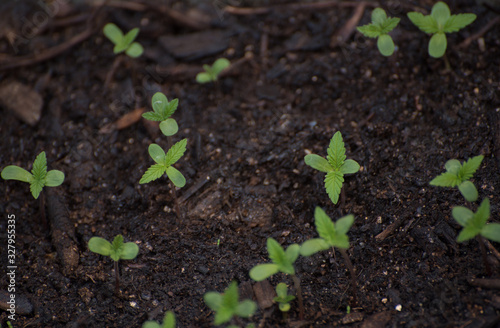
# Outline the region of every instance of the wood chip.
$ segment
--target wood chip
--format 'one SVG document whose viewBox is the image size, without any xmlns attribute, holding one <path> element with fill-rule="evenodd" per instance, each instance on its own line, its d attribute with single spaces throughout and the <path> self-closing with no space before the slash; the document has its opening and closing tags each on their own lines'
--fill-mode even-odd
<svg viewBox="0 0 500 328">
<path fill-rule="evenodd" d="M 43 105 L 43 100 L 40 94 L 30 87 L 15 81 L 4 84 L 0 87 L 0 102 L 6 109 L 10 111 L 18 118 L 24 122 L 32 126 L 36 125 L 40 119 Z"/>
</svg>

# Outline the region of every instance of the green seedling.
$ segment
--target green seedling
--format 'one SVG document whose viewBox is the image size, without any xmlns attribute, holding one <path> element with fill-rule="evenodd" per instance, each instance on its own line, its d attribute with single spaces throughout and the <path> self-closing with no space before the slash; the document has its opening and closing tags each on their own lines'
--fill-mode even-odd
<svg viewBox="0 0 500 328">
<path fill-rule="evenodd" d="M 139 252 L 139 248 L 136 243 L 131 242 L 123 243 L 123 235 L 117 235 L 114 239 L 112 243 L 100 237 L 93 237 L 89 240 L 88 244 L 88 248 L 93 252 L 101 255 L 110 257 L 114 261 L 115 279 L 115 293 L 118 294 L 120 286 L 119 278 L 118 263 L 119 260 L 131 260 L 136 258 Z"/>
<path fill-rule="evenodd" d="M 143 324 L 142 328 L 175 328 L 176 326 L 176 322 L 174 313 L 168 310 L 164 317 L 163 322 L 160 324 L 155 321 L 148 321 Z"/>
<path fill-rule="evenodd" d="M 13 165 L 6 166 L 1 173 L 1 177 L 5 180 L 16 180 L 29 183 L 31 193 L 36 200 L 45 186 L 50 187 L 55 187 L 61 185 L 65 178 L 64 173 L 58 170 L 52 170 L 47 172 L 47 164 L 46 155 L 43 150 L 35 159 L 31 173 L 20 167 Z"/>
<path fill-rule="evenodd" d="M 274 238 L 267 238 L 267 250 L 272 263 L 261 264 L 257 265 L 250 270 L 249 274 L 252 279 L 256 281 L 262 281 L 275 274 L 281 272 L 290 275 L 293 279 L 297 294 L 299 305 L 299 310 L 300 320 L 304 320 L 304 312 L 300 282 L 300 281 L 296 275 L 294 264 L 299 255 L 300 247 L 298 244 L 292 244 L 285 251 L 279 243 Z"/>
<path fill-rule="evenodd" d="M 327 150 L 327 159 L 315 154 L 310 154 L 305 156 L 304 160 L 306 164 L 319 171 L 326 173 L 326 176 L 324 181 L 326 190 L 331 200 L 335 204 L 337 204 L 344 180 L 344 174 L 352 174 L 358 172 L 361 166 L 356 161 L 349 159 L 346 160 L 345 149 L 341 133 L 339 131 L 335 133 L 330 142 L 329 148 Z"/>
<path fill-rule="evenodd" d="M 447 46 L 447 42 L 446 33 L 451 33 L 456 32 L 470 24 L 476 19 L 476 15 L 471 13 L 451 15 L 449 7 L 446 3 L 439 1 L 433 7 L 430 15 L 425 16 L 421 13 L 417 12 L 409 12 L 407 15 L 414 25 L 415 25 L 422 31 L 429 34 L 433 34 L 429 42 L 428 52 L 431 57 L 438 58 L 442 57 L 445 53 Z"/>
<path fill-rule="evenodd" d="M 288 295 L 288 288 L 286 284 L 284 283 L 279 283 L 276 287 L 276 292 L 277 296 L 273 298 L 274 302 L 278 303 L 280 311 L 283 313 L 283 316 L 286 321 L 286 315 L 288 311 L 289 311 L 291 307 L 290 302 L 294 300 L 296 296 L 290 295 Z"/>
<path fill-rule="evenodd" d="M 357 27 L 357 30 L 367 37 L 373 38 L 377 38 L 377 46 L 381 54 L 385 56 L 390 56 L 394 53 L 395 47 L 394 43 L 391 37 L 388 33 L 392 31 L 398 24 L 400 20 L 399 18 L 395 18 L 387 17 L 386 12 L 381 8 L 375 8 L 372 12 L 371 16 L 372 22 L 366 25 Z"/>
<path fill-rule="evenodd" d="M 354 221 L 354 215 L 348 215 L 341 218 L 334 223 L 330 218 L 320 207 L 316 207 L 314 215 L 315 217 L 315 226 L 320 238 L 311 239 L 304 242 L 300 248 L 300 254 L 306 257 L 310 256 L 318 252 L 337 247 L 342 255 L 349 269 L 351 277 L 351 282 L 353 287 L 354 303 L 356 303 L 357 289 L 355 270 L 346 251 L 350 246 L 347 234 Z"/>
<path fill-rule="evenodd" d="M 466 200 L 470 202 L 476 201 L 478 197 L 478 193 L 476 188 L 470 180 L 479 167 L 484 157 L 485 156 L 480 155 L 469 159 L 468 161 L 461 164 L 458 160 L 454 159 L 447 161 L 445 165 L 446 172 L 438 176 L 431 181 L 430 180 L 430 185 L 444 187 L 457 187 Z"/>
<path fill-rule="evenodd" d="M 475 213 L 469 209 L 461 206 L 453 207 L 452 212 L 453 217 L 463 228 L 457 238 L 457 242 L 463 242 L 476 237 L 480 245 L 484 264 L 488 275 L 491 275 L 491 269 L 487 260 L 483 237 L 490 240 L 500 243 L 500 223 L 486 223 L 490 215 L 490 203 L 488 198 L 485 198 L 480 205 Z"/>
<path fill-rule="evenodd" d="M 243 318 L 247 318 L 253 315 L 257 308 L 256 303 L 250 300 L 239 301 L 239 295 L 238 286 L 236 281 L 232 281 L 228 288 L 223 293 L 213 292 L 208 292 L 204 294 L 204 300 L 208 307 L 214 311 L 215 311 L 214 325 L 220 325 L 230 321 L 234 318 L 240 317 Z"/>
<path fill-rule="evenodd" d="M 123 52 L 128 56 L 132 58 L 136 58 L 142 55 L 144 50 L 142 46 L 138 42 L 134 42 L 140 30 L 139 28 L 133 28 L 125 36 L 119 27 L 112 23 L 109 23 L 104 26 L 103 32 L 106 37 L 115 45 L 113 50 L 114 54 L 119 54 Z"/>
<path fill-rule="evenodd" d="M 178 99 L 174 99 L 169 102 L 166 96 L 162 92 L 158 92 L 153 95 L 152 100 L 152 107 L 153 111 L 147 112 L 141 115 L 146 119 L 159 122 L 160 129 L 164 135 L 168 137 L 175 135 L 178 131 L 178 125 L 175 119 L 169 117 L 174 114 L 178 106 Z"/>
<path fill-rule="evenodd" d="M 183 139 L 172 146 L 166 154 L 160 146 L 156 144 L 151 144 L 148 149 L 150 155 L 155 162 L 144 174 L 139 182 L 141 184 L 148 183 L 159 178 L 166 173 L 171 182 L 177 187 L 181 188 L 185 186 L 186 181 L 182 173 L 172 166 L 174 164 L 182 157 L 186 150 L 187 139 Z"/>
<path fill-rule="evenodd" d="M 196 81 L 201 84 L 218 81 L 218 77 L 223 70 L 230 66 L 230 61 L 225 58 L 220 58 L 216 60 L 212 66 L 208 65 L 203 65 L 205 72 L 198 73 L 196 77 Z"/>
</svg>

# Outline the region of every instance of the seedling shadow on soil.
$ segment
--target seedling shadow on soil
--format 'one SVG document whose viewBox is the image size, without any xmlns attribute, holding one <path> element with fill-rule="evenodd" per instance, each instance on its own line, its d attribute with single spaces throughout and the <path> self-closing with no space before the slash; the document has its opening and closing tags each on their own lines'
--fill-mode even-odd
<svg viewBox="0 0 500 328">
<path fill-rule="evenodd" d="M 498 96 L 498 24 L 464 48 L 457 46 L 496 18 L 494 11 L 468 0 L 449 3 L 451 14 L 474 13 L 479 19 L 457 32 L 447 35 L 446 62 L 428 55 L 428 37 L 410 22 L 405 13 L 415 10 L 427 16 L 433 8 L 425 0 L 395 8 L 389 0 L 375 4 L 400 21 L 390 35 L 397 47 L 390 58 L 379 54 L 375 39 L 364 39 L 355 28 L 369 23 L 373 4 L 298 2 L 242 1 L 227 7 L 192 1 L 110 2 L 99 8 L 82 3 L 76 17 L 73 2 L 47 18 L 48 25 L 27 36 L 16 22 L 28 22 L 37 12 L 57 9 L 21 0 L 0 10 L 8 24 L 0 42 L 0 113 L 0 165 L 26 167 L 44 149 L 51 168 L 65 173 L 65 183 L 46 191 L 57 192 L 57 215 L 48 213 L 50 232 L 39 224 L 30 191 L 9 180 L 0 182 L 1 231 L 15 228 L 15 277 L 16 321 L 9 319 L 10 312 L 0 312 L 0 324 L 10 321 L 17 327 L 140 327 L 147 321 L 162 322 L 167 311 L 173 311 L 177 327 L 212 327 L 215 313 L 204 303 L 203 295 L 211 291 L 223 292 L 235 280 L 241 297 L 258 303 L 255 314 L 240 323 L 269 327 L 364 327 L 371 325 L 403 327 L 460 327 L 470 323 L 478 327 L 496 326 L 500 312 L 498 292 L 500 245 L 493 241 L 484 245 L 493 274 L 486 276 L 476 240 L 456 243 L 463 227 L 453 219 L 452 207 L 465 205 L 458 188 L 444 189 L 428 185 L 449 159 L 465 160 L 480 155 L 485 156 L 473 178 L 479 200 L 489 199 L 489 223 L 499 223 L 500 175 L 500 102 Z M 345 250 L 355 269 L 358 304 L 346 310 L 353 301 L 351 277 L 346 262 L 329 249 L 309 257 L 298 257 L 294 264 L 302 291 L 304 321 L 299 322 L 298 298 L 291 300 L 286 322 L 274 300 L 278 283 L 289 285 L 288 295 L 298 296 L 292 278 L 278 273 L 268 278 L 267 288 L 253 282 L 248 272 L 255 266 L 269 261 L 265 242 L 271 237 L 285 249 L 316 237 L 313 210 L 319 205 L 333 219 L 350 213 L 356 218 L 349 231 L 349 248 Z M 178 219 L 172 206 L 176 203 L 167 179 L 159 179 L 143 185 L 138 183 L 153 162 L 147 148 L 155 143 L 166 153 L 170 146 L 157 125 L 141 118 L 141 113 L 151 111 L 151 98 L 158 91 L 180 102 L 182 109 L 174 114 L 179 127 L 174 141 L 189 140 L 189 146 L 175 165 L 187 181 L 176 196 L 184 218 Z M 306 154 L 325 154 L 326 146 L 336 131 L 341 131 L 347 157 L 359 163 L 361 169 L 344 181 L 345 198 L 335 206 L 324 189 L 324 174 L 317 174 L 303 161 Z M 102 35 L 102 28 L 110 21 L 125 31 L 141 26 L 136 40 L 144 47 L 144 55 L 134 59 L 135 73 L 120 64 L 105 94 L 102 87 L 114 60 L 113 45 Z M 86 244 L 93 235 L 109 240 L 120 234 L 139 247 L 138 257 L 120 264 L 120 294 L 114 295 L 114 278 L 109 262 L 89 251 Z M 232 66 L 215 87 L 196 83 L 196 74 L 219 58 L 227 58 Z M 31 97 L 10 86 L 21 84 L 44 101 L 40 120 L 34 124 L 23 116 Z M 7 309 L 10 282 L 3 278 L 0 288 L 0 308 Z M 8 233 L 1 240 L 3 269 L 8 267 Z M 347 38 L 338 44 L 339 33 Z M 475 214 L 477 207 L 466 205 Z"/>
</svg>

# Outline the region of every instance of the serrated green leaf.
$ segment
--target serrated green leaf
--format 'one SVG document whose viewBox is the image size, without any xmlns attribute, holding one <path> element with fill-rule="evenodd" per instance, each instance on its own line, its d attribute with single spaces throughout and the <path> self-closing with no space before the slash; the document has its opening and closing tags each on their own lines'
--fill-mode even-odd
<svg viewBox="0 0 500 328">
<path fill-rule="evenodd" d="M 162 121 L 162 116 L 160 114 L 153 112 L 150 111 L 142 114 L 142 117 L 148 120 L 155 121 Z"/>
<path fill-rule="evenodd" d="M 380 53 L 384 56 L 390 56 L 394 53 L 395 49 L 395 47 L 394 43 L 392 39 L 388 34 L 384 34 L 379 37 L 377 41 L 377 46 L 379 50 Z"/>
<path fill-rule="evenodd" d="M 235 314 L 239 316 L 240 317 L 247 318 L 253 315 L 257 309 L 257 307 L 256 303 L 252 301 L 247 299 L 248 300 L 244 300 L 237 305 Z"/>
<path fill-rule="evenodd" d="M 446 22 L 450 17 L 451 15 L 450 10 L 447 4 L 441 1 L 438 1 L 433 7 L 431 11 L 431 15 L 437 23 L 439 28 L 441 32 Z"/>
<path fill-rule="evenodd" d="M 93 237 L 88 241 L 88 246 L 89 250 L 93 252 L 104 256 L 108 256 L 111 254 L 111 250 L 112 246 L 110 242 L 100 237 Z"/>
<path fill-rule="evenodd" d="M 430 33 L 431 34 L 439 32 L 439 29 L 437 23 L 433 17 L 428 15 L 429 16 L 425 16 L 421 13 L 415 12 L 408 12 L 407 15 L 411 22 L 415 25 L 422 31 L 426 33 Z"/>
<path fill-rule="evenodd" d="M 126 46 L 129 47 L 135 39 L 140 31 L 140 29 L 136 27 L 129 31 L 124 37 L 123 41 Z"/>
<path fill-rule="evenodd" d="M 44 151 L 42 151 L 36 158 L 33 164 L 32 172 L 33 176 L 33 179 L 36 180 L 43 182 L 42 188 L 45 183 L 44 179 L 45 180 L 47 172 L 47 166 L 46 155 Z"/>
<path fill-rule="evenodd" d="M 463 181 L 469 180 L 469 179 L 473 177 L 474 174 L 477 170 L 481 164 L 482 161 L 484 157 L 483 155 L 479 155 L 469 159 L 460 166 L 458 177 Z"/>
<path fill-rule="evenodd" d="M 455 220 L 463 227 L 467 226 L 468 221 L 472 219 L 474 215 L 474 213 L 469 209 L 461 206 L 457 206 L 452 208 L 452 215 Z"/>
<path fill-rule="evenodd" d="M 324 239 L 320 238 L 314 238 L 316 239 L 311 239 L 304 242 L 301 246 L 300 250 L 300 254 L 305 257 L 311 256 L 312 255 L 318 252 L 326 250 L 330 248 L 331 246 Z"/>
<path fill-rule="evenodd" d="M 341 167 L 340 170 L 341 173 L 346 174 L 352 174 L 358 172 L 360 169 L 360 165 L 355 161 L 351 159 L 347 159 Z"/>
<path fill-rule="evenodd" d="M 176 187 L 181 188 L 185 186 L 186 182 L 185 178 L 182 174 L 182 173 L 172 166 L 170 166 L 166 169 L 166 173 L 168 177 Z"/>
<path fill-rule="evenodd" d="M 39 196 L 45 184 L 44 185 L 44 181 L 37 180 L 33 179 L 30 183 L 30 190 L 32 194 L 35 199 L 38 199 Z"/>
<path fill-rule="evenodd" d="M 326 159 L 318 155 L 314 154 L 309 154 L 304 157 L 304 159 L 305 163 L 312 168 L 325 173 L 333 170 L 333 168 Z"/>
<path fill-rule="evenodd" d="M 315 219 L 315 224 L 316 230 L 321 238 L 325 240 L 331 247 L 332 241 L 336 235 L 336 231 L 335 226 L 330 217 L 326 214 L 322 208 L 316 206 L 314 215 Z"/>
<path fill-rule="evenodd" d="M 165 164 L 168 166 L 172 165 L 178 161 L 184 154 L 186 150 L 187 140 L 188 139 L 182 139 L 182 140 L 173 145 L 168 151 L 166 155 Z"/>
<path fill-rule="evenodd" d="M 328 156 L 327 154 L 327 159 L 330 164 L 334 170 L 339 170 L 342 165 L 343 165 L 346 158 L 345 151 L 344 143 L 340 131 L 337 131 L 332 138 L 330 142 L 329 147 L 327 150 Z"/>
<path fill-rule="evenodd" d="M 480 234 L 484 237 L 492 241 L 499 242 L 500 244 L 500 224 L 496 223 L 489 223 L 491 224 L 486 224 L 481 231 Z"/>
<path fill-rule="evenodd" d="M 177 110 L 179 101 L 178 98 L 175 98 L 168 103 L 166 107 L 165 114 L 166 118 L 167 118 L 174 114 L 175 111 Z"/>
<path fill-rule="evenodd" d="M 109 23 L 104 26 L 103 32 L 106 37 L 115 45 L 121 42 L 123 42 L 122 41 L 124 37 L 123 33 L 119 27 L 112 23 Z"/>
<path fill-rule="evenodd" d="M 123 244 L 122 253 L 121 251 L 120 259 L 125 260 L 131 260 L 136 258 L 139 252 L 139 248 L 138 245 L 132 242 L 128 242 Z"/>
<path fill-rule="evenodd" d="M 460 179 L 455 175 L 449 172 L 445 172 L 430 181 L 430 185 L 436 186 L 447 187 L 453 187 L 457 186 L 460 182 Z"/>
<path fill-rule="evenodd" d="M 372 24 L 368 24 L 366 25 L 357 27 L 357 30 L 365 36 L 371 38 L 376 38 L 380 36 L 382 34 L 381 29 L 379 26 Z"/>
<path fill-rule="evenodd" d="M 165 166 L 168 166 L 166 159 L 167 157 L 163 149 L 158 145 L 153 143 L 149 145 L 148 150 L 149 154 L 154 161 L 158 164 Z"/>
<path fill-rule="evenodd" d="M 466 227 L 462 229 L 457 238 L 458 243 L 459 242 L 463 242 L 469 240 L 473 238 L 478 235 L 480 231 L 473 227 Z"/>
<path fill-rule="evenodd" d="M 143 46 L 140 44 L 136 42 L 134 42 L 129 46 L 125 52 L 127 56 L 132 57 L 130 58 L 135 58 L 139 57 L 143 54 L 144 50 Z"/>
<path fill-rule="evenodd" d="M 286 261 L 285 252 L 283 248 L 276 240 L 272 238 L 268 238 L 267 241 L 267 249 L 269 256 L 273 263 L 280 265 L 284 263 Z"/>
<path fill-rule="evenodd" d="M 448 33 L 456 32 L 460 30 L 475 21 L 476 17 L 476 15 L 471 13 L 466 13 L 462 14 L 452 15 L 446 22 L 443 29 L 443 32 Z"/>
<path fill-rule="evenodd" d="M 13 165 L 9 165 L 4 168 L 1 173 L 1 177 L 5 180 L 16 180 L 29 183 L 33 180 L 33 176 L 31 173 L 24 169 L 20 167 Z"/>
<path fill-rule="evenodd" d="M 154 164 L 146 171 L 139 182 L 141 184 L 148 183 L 155 180 L 159 178 L 165 173 L 166 173 L 166 169 L 164 165 L 160 164 Z"/>
<path fill-rule="evenodd" d="M 429 55 L 434 58 L 439 58 L 443 56 L 446 50 L 447 46 L 447 39 L 445 34 L 440 32 L 435 34 L 430 38 L 428 51 Z"/>
<path fill-rule="evenodd" d="M 161 122 L 159 125 L 160 129 L 165 136 L 171 136 L 175 135 L 178 131 L 178 126 L 176 120 L 170 118 L 166 120 Z"/>
<path fill-rule="evenodd" d="M 212 66 L 212 69 L 213 73 L 216 77 L 225 69 L 230 66 L 230 61 L 225 58 L 220 58 L 216 60 Z"/>
<path fill-rule="evenodd" d="M 371 19 L 374 24 L 378 24 L 380 25 L 384 23 L 387 19 L 387 16 L 385 11 L 381 8 L 376 8 L 372 11 L 371 15 Z"/>
<path fill-rule="evenodd" d="M 237 305 L 239 300 L 239 295 L 237 282 L 236 281 L 232 281 L 226 290 L 224 291 L 222 303 L 222 308 L 232 309 L 231 313 L 232 311 L 233 313 Z"/>
<path fill-rule="evenodd" d="M 289 245 L 287 249 L 285 251 L 285 255 L 287 262 L 288 263 L 293 264 L 297 259 L 300 253 L 300 246 L 297 244 L 291 244 L 293 245 Z"/>
<path fill-rule="evenodd" d="M 335 222 L 335 228 L 337 233 L 340 234 L 346 234 L 354 223 L 354 217 L 352 214 L 343 217 L 339 219 Z"/>
<path fill-rule="evenodd" d="M 485 225 L 490 215 L 490 203 L 488 198 L 485 198 L 481 203 L 477 211 L 474 216 L 474 224 L 480 229 L 482 229 Z"/>
<path fill-rule="evenodd" d="M 478 197 L 478 193 L 476 188 L 474 185 L 471 181 L 465 181 L 459 185 L 458 188 L 461 193 L 467 201 L 472 202 L 476 201 Z"/>
<path fill-rule="evenodd" d="M 264 280 L 273 275 L 279 272 L 279 268 L 277 264 L 271 263 L 267 263 L 265 264 L 260 264 L 255 266 L 250 270 L 249 275 L 254 281 L 260 281 Z"/>
<path fill-rule="evenodd" d="M 65 177 L 64 173 L 58 170 L 52 170 L 48 172 L 47 173 L 45 181 L 45 185 L 49 187 L 55 187 L 61 185 L 64 181 Z"/>
<path fill-rule="evenodd" d="M 124 248 L 123 237 L 122 235 L 116 235 L 111 245 L 111 249 L 110 254 L 109 256 L 115 261 L 119 261 Z"/>
<path fill-rule="evenodd" d="M 212 82 L 212 78 L 211 75 L 205 72 L 201 72 L 196 75 L 196 81 L 201 84 Z"/>
<path fill-rule="evenodd" d="M 334 204 L 337 204 L 341 190 L 343 182 L 344 182 L 343 174 L 339 171 L 332 171 L 327 173 L 324 181 L 326 190 L 331 200 Z"/>
<path fill-rule="evenodd" d="M 399 24 L 400 20 L 400 18 L 395 18 L 389 18 L 380 25 L 382 34 L 386 34 L 390 32 Z M 391 40 L 392 42 L 392 39 Z"/>
</svg>

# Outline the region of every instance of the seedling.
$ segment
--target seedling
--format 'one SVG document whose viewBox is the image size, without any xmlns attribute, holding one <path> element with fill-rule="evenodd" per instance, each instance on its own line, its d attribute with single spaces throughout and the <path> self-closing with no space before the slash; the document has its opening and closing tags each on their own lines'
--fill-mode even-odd
<svg viewBox="0 0 500 328">
<path fill-rule="evenodd" d="M 290 295 L 288 295 L 288 288 L 286 284 L 284 283 L 279 283 L 276 287 L 276 291 L 277 295 L 278 296 L 274 297 L 273 301 L 279 304 L 279 308 L 280 310 L 283 314 L 284 319 L 286 320 L 286 315 L 288 311 L 289 311 L 291 307 L 290 302 L 294 300 L 296 296 Z"/>
<path fill-rule="evenodd" d="M 299 310 L 300 320 L 304 320 L 304 311 L 300 281 L 296 275 L 294 264 L 299 255 L 300 247 L 298 244 L 292 244 L 285 251 L 279 243 L 274 238 L 267 238 L 267 248 L 269 257 L 273 263 L 261 264 L 257 265 L 250 270 L 249 274 L 252 279 L 256 281 L 261 281 L 277 273 L 281 272 L 290 275 L 293 279 L 297 294 L 299 305 Z"/>
<path fill-rule="evenodd" d="M 473 22 L 476 18 L 475 14 L 470 13 L 451 15 L 449 7 L 446 3 L 439 1 L 433 7 L 430 15 L 425 16 L 421 13 L 417 12 L 409 12 L 407 15 L 414 25 L 415 25 L 422 31 L 433 35 L 429 41 L 428 52 L 431 57 L 438 58 L 442 57 L 446 51 L 447 45 L 446 33 L 451 33 L 456 32 Z"/>
<path fill-rule="evenodd" d="M 327 150 L 327 159 L 315 154 L 306 155 L 304 159 L 305 163 L 315 169 L 327 173 L 324 181 L 326 190 L 331 200 L 335 204 L 337 204 L 344 180 L 344 174 L 352 174 L 358 172 L 361 166 L 356 161 L 349 159 L 346 160 L 345 149 L 341 133 L 337 131 L 332 138 L 328 149 Z"/>
<path fill-rule="evenodd" d="M 20 167 L 13 165 L 6 166 L 1 173 L 1 177 L 5 180 L 16 180 L 29 183 L 30 185 L 30 190 L 34 198 L 37 200 L 44 186 L 51 187 L 55 187 L 61 185 L 65 178 L 64 173 L 58 170 L 52 170 L 47 172 L 47 164 L 46 155 L 43 150 L 35 159 L 31 173 Z"/>
<path fill-rule="evenodd" d="M 136 243 L 131 242 L 123 243 L 123 235 L 117 235 L 114 239 L 112 243 L 100 237 L 93 237 L 89 240 L 88 245 L 89 249 L 93 252 L 104 256 L 108 256 L 114 261 L 115 279 L 115 294 L 119 293 L 120 284 L 119 280 L 118 261 L 121 260 L 130 260 L 135 259 L 139 252 L 139 248 Z"/>
<path fill-rule="evenodd" d="M 223 294 L 216 292 L 208 292 L 204 294 L 204 300 L 208 307 L 214 311 L 215 311 L 214 325 L 220 325 L 230 321 L 234 318 L 242 317 L 243 318 L 247 318 L 253 315 L 257 308 L 256 303 L 250 300 L 239 301 L 239 295 L 238 286 L 236 281 L 232 281 L 228 288 L 224 292 Z"/>
<path fill-rule="evenodd" d="M 148 321 L 143 324 L 142 328 L 175 328 L 176 326 L 176 322 L 174 313 L 170 311 L 167 311 L 165 315 L 162 323 L 160 324 L 155 321 Z"/>
<path fill-rule="evenodd" d="M 169 102 L 166 96 L 162 92 L 158 92 L 153 95 L 152 100 L 152 107 L 153 111 L 147 112 L 142 115 L 145 119 L 161 122 L 159 123 L 160 129 L 164 135 L 168 137 L 175 135 L 178 131 L 178 126 L 176 120 L 169 117 L 174 114 L 178 106 L 178 99 L 174 99 Z"/>
<path fill-rule="evenodd" d="M 208 65 L 203 65 L 205 72 L 198 73 L 196 77 L 196 81 L 201 84 L 218 81 L 218 78 L 219 74 L 225 69 L 230 66 L 230 61 L 225 58 L 220 58 L 216 60 L 212 66 Z"/>
<path fill-rule="evenodd" d="M 351 278 L 351 283 L 353 287 L 354 303 L 356 303 L 357 293 L 357 287 L 355 270 L 345 250 L 350 247 L 347 234 L 354 221 L 354 215 L 348 215 L 341 218 L 334 223 L 330 218 L 320 207 L 316 207 L 315 212 L 315 226 L 320 238 L 311 239 L 306 241 L 300 246 L 300 255 L 307 257 L 321 251 L 336 247 L 338 248 L 344 259 L 350 272 Z"/>
<path fill-rule="evenodd" d="M 182 173 L 172 166 L 174 164 L 182 157 L 186 150 L 187 139 L 183 139 L 172 146 L 166 154 L 160 146 L 156 144 L 151 144 L 148 149 L 149 154 L 156 163 L 151 166 L 148 169 L 142 177 L 139 183 L 142 184 L 151 182 L 159 178 L 166 173 L 171 182 L 177 187 L 181 188 L 185 186 L 186 181 Z"/>
<path fill-rule="evenodd" d="M 462 164 L 457 159 L 453 159 L 446 162 L 445 167 L 447 172 L 443 173 L 435 178 L 430 183 L 430 185 L 444 187 L 454 187 L 458 186 L 458 189 L 467 201 L 472 202 L 476 201 L 478 197 L 478 193 L 476 188 L 470 180 L 473 176 L 473 175 L 479 167 L 484 157 L 485 156 L 480 155 L 472 158 Z"/>
<path fill-rule="evenodd" d="M 463 242 L 475 237 L 478 239 L 487 273 L 489 276 L 491 273 L 491 269 L 486 258 L 486 251 L 484 245 L 483 237 L 496 242 L 500 242 L 500 223 L 492 223 L 486 224 L 487 221 L 490 215 L 490 203 L 488 198 L 485 198 L 478 208 L 476 214 L 469 209 L 461 206 L 453 207 L 452 212 L 453 217 L 463 228 L 457 238 L 457 242 Z"/>
<path fill-rule="evenodd" d="M 113 51 L 115 55 L 124 52 L 128 56 L 132 58 L 136 58 L 142 55 L 144 50 L 142 46 L 138 42 L 134 42 L 140 30 L 139 28 L 133 28 L 125 36 L 119 27 L 112 23 L 109 23 L 104 26 L 103 31 L 104 35 L 115 45 Z"/>
<path fill-rule="evenodd" d="M 381 8 L 375 8 L 372 12 L 371 17 L 372 23 L 362 26 L 357 27 L 357 30 L 367 37 L 373 38 L 377 38 L 377 46 L 381 54 L 385 56 L 390 56 L 394 53 L 395 47 L 394 43 L 391 37 L 388 33 L 394 29 L 398 24 L 401 18 L 395 18 L 387 17 L 386 12 Z"/>
</svg>

